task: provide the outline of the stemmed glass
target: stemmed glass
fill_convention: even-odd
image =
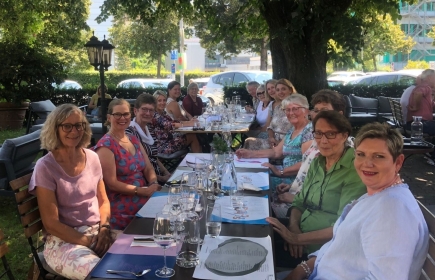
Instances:
[[[220,174],[217,166],[213,166],[214,168],[209,174],[208,178],[209,180],[209,184],[211,184],[211,187],[207,188],[213,193],[206,198],[210,200],[214,200],[218,199],[217,195],[220,194],[221,189],[220,188]]]
[[[166,250],[171,244],[175,242],[174,230],[175,230],[172,220],[171,215],[168,213],[161,212],[156,214],[156,217],[154,221],[153,230],[153,235],[155,243],[159,245],[163,248],[164,254],[164,266],[161,268],[156,270],[155,274],[159,277],[166,278],[172,277],[176,272],[172,269],[167,267],[166,258]]]

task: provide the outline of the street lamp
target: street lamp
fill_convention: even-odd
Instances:
[[[111,66],[110,62],[111,62],[113,50],[115,47],[106,40],[104,35],[104,40],[100,41],[93,35],[88,42],[84,45],[87,49],[88,57],[90,63],[94,68],[95,70],[99,71],[100,77],[100,87],[103,93],[101,97],[101,106],[100,108],[102,116],[102,127],[103,133],[107,133],[107,129],[104,124],[106,120],[107,114],[106,109],[107,109],[105,97],[104,72]]]

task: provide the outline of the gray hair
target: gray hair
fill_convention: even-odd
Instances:
[[[420,74],[420,78],[423,80],[434,74],[435,74],[435,70],[433,69],[426,69]]]
[[[298,93],[294,93],[289,96],[285,98],[282,102],[282,109],[284,109],[290,104],[297,104],[307,109],[309,108],[309,104],[307,98],[303,95]]]
[[[196,84],[198,83],[193,82],[191,83],[187,86],[187,91],[188,91],[193,87],[197,87],[199,89],[198,85]]]
[[[53,151],[57,148],[61,147],[62,144],[59,138],[58,130],[59,126],[63,122],[73,113],[78,113],[81,117],[81,122],[85,123],[84,133],[77,147],[82,148],[86,148],[90,143],[92,132],[88,121],[85,115],[76,105],[72,104],[62,104],[54,109],[48,116],[44,124],[40,134],[41,148],[49,151]]]
[[[165,96],[163,97],[167,98],[167,95],[164,91],[160,90],[156,90],[153,95],[156,99],[160,96]]]
[[[246,84],[246,88],[248,88],[248,86],[253,86],[258,87],[260,84],[256,81],[250,81]]]

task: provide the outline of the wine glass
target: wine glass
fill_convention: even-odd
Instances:
[[[195,232],[194,236],[189,239],[188,242],[192,244],[202,244],[203,240],[203,239],[200,238],[200,227],[199,223],[203,216],[204,216],[205,208],[205,201],[204,196],[202,191],[198,191],[198,195],[196,201],[195,212],[197,213],[198,217],[197,225],[195,228]]]
[[[161,212],[156,214],[156,217],[154,221],[153,230],[153,235],[155,243],[159,245],[163,248],[164,254],[164,266],[161,268],[156,270],[155,274],[159,277],[166,278],[172,277],[176,273],[173,269],[167,267],[166,258],[166,250],[171,244],[175,242],[174,230],[174,226],[172,222],[172,216],[168,213]]]

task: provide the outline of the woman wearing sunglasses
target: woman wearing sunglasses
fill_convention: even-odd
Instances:
[[[335,111],[320,111],[313,121],[313,135],[320,153],[311,163],[301,191],[294,199],[291,209],[288,228],[275,218],[267,218],[268,221],[281,236],[281,242],[275,238],[277,266],[294,267],[300,262],[301,258],[306,259],[306,253],[311,253],[315,251],[332,238],[332,228],[335,222],[341,214],[346,204],[366,193],[366,189],[355,169],[353,162],[355,157],[354,149],[345,144],[351,132],[351,125],[345,116]]]
[[[129,127],[131,118],[130,105],[125,99],[114,99],[109,105],[106,125],[110,126],[108,133],[103,136],[94,148],[100,159],[104,180],[111,205],[111,213],[110,224],[113,229],[118,230],[122,230],[128,225],[135,215],[146,202],[153,193],[161,189],[161,187],[158,183],[157,176],[139,139],[132,135],[126,135],[125,130]]]
[[[85,148],[90,144],[91,132],[88,121],[82,111],[76,106],[72,104],[65,104],[58,107],[50,113],[44,125],[40,135],[41,147],[50,152],[37,161],[29,186],[29,191],[37,196],[40,214],[45,229],[44,233],[46,240],[43,254],[48,265],[58,274],[70,279],[85,279],[88,274],[108,250],[113,241],[109,225],[110,211],[110,206],[102,176],[102,171],[98,156],[92,151]]]
[[[255,109],[256,115],[256,121],[255,125],[251,126],[249,132],[246,134],[250,137],[254,137],[259,138],[266,139],[268,138],[268,134],[266,130],[267,128],[266,124],[268,117],[268,113],[271,105],[270,98],[266,91],[265,87],[262,83],[257,89],[256,96],[259,101],[256,110]]]

